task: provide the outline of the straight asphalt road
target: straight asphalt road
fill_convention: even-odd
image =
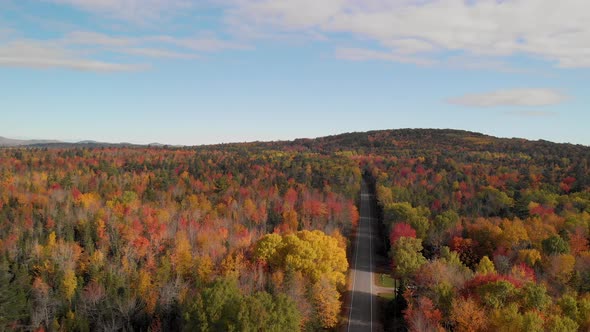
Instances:
[[[377,321],[378,319],[375,294],[374,293],[374,278],[373,274],[375,270],[374,224],[376,221],[376,214],[374,210],[375,199],[374,195],[370,193],[367,183],[363,180],[361,189],[360,218],[352,263],[351,274],[352,281],[351,300],[347,331],[379,331],[381,329]]]

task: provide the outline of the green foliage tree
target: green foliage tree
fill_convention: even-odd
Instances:
[[[528,311],[523,314],[523,331],[530,332],[543,332],[544,330],[543,326],[544,322],[543,318],[541,317],[537,311]]]
[[[579,316],[578,322],[580,326],[580,328],[588,330],[590,327],[590,298],[587,297],[583,297],[585,298],[581,298],[578,302]]]
[[[577,321],[579,317],[579,312],[577,299],[571,295],[569,294],[565,294],[558,302],[558,304],[562,311],[564,315],[568,317],[574,321]]]
[[[384,217],[386,224],[388,224],[390,228],[393,223],[404,222],[408,223],[417,232],[417,237],[423,239],[425,238],[430,227],[430,223],[428,219],[430,212],[428,208],[419,206],[415,208],[408,202],[402,202],[400,203],[393,203],[389,204],[384,207]]]
[[[574,332],[578,331],[579,325],[575,321],[568,317],[562,317],[558,315],[551,315],[548,319],[546,326],[546,331],[553,332]]]
[[[432,222],[429,232],[429,239],[432,244],[438,247],[445,241],[445,233],[451,228],[455,226],[459,221],[459,216],[456,211],[452,210],[449,210],[437,215]]]
[[[253,332],[260,331],[270,331],[274,332],[291,331],[295,331],[300,328],[301,320],[300,314],[293,301],[283,294],[280,294],[274,297],[266,292],[258,292],[253,295],[248,296],[244,296],[240,302],[237,317],[237,321],[238,331],[249,331]]]
[[[551,303],[551,297],[547,294],[547,290],[545,286],[531,282],[524,285],[521,291],[521,295],[522,307],[528,310],[535,310],[544,311],[547,306]]]
[[[564,254],[569,253],[569,246],[567,242],[562,238],[558,235],[554,235],[542,241],[543,251],[548,255],[553,255]]]
[[[400,237],[392,246],[390,254],[391,255],[394,267],[394,272],[397,277],[402,279],[407,280],[411,277],[413,273],[419,269],[422,265],[426,263],[426,260],[421,252],[423,248],[421,239],[406,237]]]
[[[0,262],[0,330],[4,331],[9,330],[15,327],[22,327],[28,316],[29,316],[27,298],[26,277],[20,273],[11,272],[6,262]]]
[[[510,197],[504,192],[492,187],[486,187],[477,195],[479,206],[479,213],[484,216],[507,216],[510,210],[514,205],[514,200]]]
[[[258,292],[252,295],[242,295],[237,285],[237,280],[230,278],[224,278],[214,281],[185,306],[183,317],[185,321],[184,329],[188,331],[249,331],[253,332],[262,330],[269,331],[290,331],[299,329],[301,319],[300,315],[293,301],[284,295],[273,296],[265,292]]]
[[[481,299],[482,303],[491,308],[497,309],[502,307],[516,294],[516,289],[512,283],[503,280],[492,282],[483,285],[478,288],[477,292]]]

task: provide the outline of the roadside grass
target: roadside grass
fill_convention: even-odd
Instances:
[[[395,281],[390,275],[381,273],[379,274],[375,274],[375,283],[380,287],[390,288],[394,288],[395,286]]]
[[[386,301],[393,301],[395,298],[395,293],[391,292],[393,293],[378,293],[378,297]]]

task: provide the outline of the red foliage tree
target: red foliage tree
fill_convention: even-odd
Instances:
[[[389,240],[390,238],[390,243],[394,243],[401,237],[407,237],[416,238],[416,232],[409,224],[405,223],[396,223],[390,233]]]

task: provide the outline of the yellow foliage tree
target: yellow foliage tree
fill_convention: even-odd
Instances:
[[[285,225],[287,225],[289,230],[293,231],[297,230],[298,224],[298,215],[296,211],[291,209],[283,212],[282,215]]]
[[[77,286],[77,279],[74,271],[70,269],[69,269],[64,272],[64,277],[61,284],[64,297],[69,301],[70,301],[75,293]]]
[[[145,303],[146,305],[146,311],[151,314],[155,311],[157,302],[157,298],[158,292],[154,289],[157,289],[152,281],[151,274],[147,271],[142,268],[139,272],[137,283],[137,290],[138,294]]]
[[[48,239],[47,245],[46,247],[50,250],[51,250],[55,247],[56,243],[56,233],[53,231],[49,234]]]
[[[280,265],[280,263],[278,251],[281,250],[284,245],[282,236],[278,234],[274,233],[272,234],[268,234],[263,237],[256,243],[255,250],[255,256],[260,260],[268,263],[272,265]]]
[[[480,261],[476,268],[476,272],[483,275],[490,274],[496,272],[493,262],[486,256],[484,256]]]
[[[255,215],[257,211],[257,208],[255,203],[249,198],[248,198],[244,201],[243,206],[244,213],[246,217],[248,220],[253,221]]]
[[[512,220],[504,219],[501,223],[501,227],[503,231],[501,235],[499,240],[501,245],[508,248],[513,247],[517,247],[521,245],[530,241],[527,231],[525,228],[523,223],[518,219]]]
[[[312,288],[312,294],[317,316],[323,327],[328,329],[335,327],[338,322],[338,318],[341,307],[340,295],[335,287],[328,279],[323,278],[315,283]]]
[[[152,286],[152,284],[151,277],[149,273],[143,269],[139,271],[139,274],[136,287],[137,287],[137,291],[141,297],[145,297],[147,293],[148,293]]]
[[[392,192],[390,188],[382,185],[378,185],[376,189],[377,198],[379,199],[380,203],[384,206],[388,204],[390,204],[394,202],[394,198]]]
[[[538,250],[534,249],[523,249],[518,251],[518,257],[520,261],[525,263],[532,267],[536,264],[541,261],[541,254]]]
[[[256,244],[255,255],[259,260],[267,262],[273,267],[286,269],[284,270],[300,271],[314,282],[318,282],[322,278],[326,278],[332,285],[341,286],[345,283],[345,273],[348,268],[348,263],[346,257],[346,249],[343,242],[336,237],[329,236],[319,230],[311,231],[304,230],[299,232],[282,236],[277,234],[269,234],[265,236]]]
[[[454,301],[451,310],[451,319],[455,324],[456,331],[461,332],[471,332],[484,331],[488,324],[485,310],[478,305],[476,301],[470,298],[464,300]]]
[[[197,273],[200,279],[201,280],[205,282],[209,282],[211,279],[213,271],[213,263],[210,257],[206,255],[202,256],[200,256],[197,261],[196,264]]]
[[[191,246],[184,232],[179,232],[176,237],[176,245],[172,257],[172,263],[175,268],[177,273],[181,276],[185,276],[192,272],[193,262],[193,258]]]
[[[220,266],[220,271],[222,275],[227,277],[234,278],[238,278],[241,272],[245,267],[245,260],[243,254],[240,252],[234,254],[230,254],[223,259]]]
[[[554,255],[547,257],[547,261],[545,263],[545,269],[548,275],[553,278],[557,281],[564,284],[568,282],[572,276],[574,269],[575,264],[575,260],[574,256],[567,254],[561,254],[559,255]]]

